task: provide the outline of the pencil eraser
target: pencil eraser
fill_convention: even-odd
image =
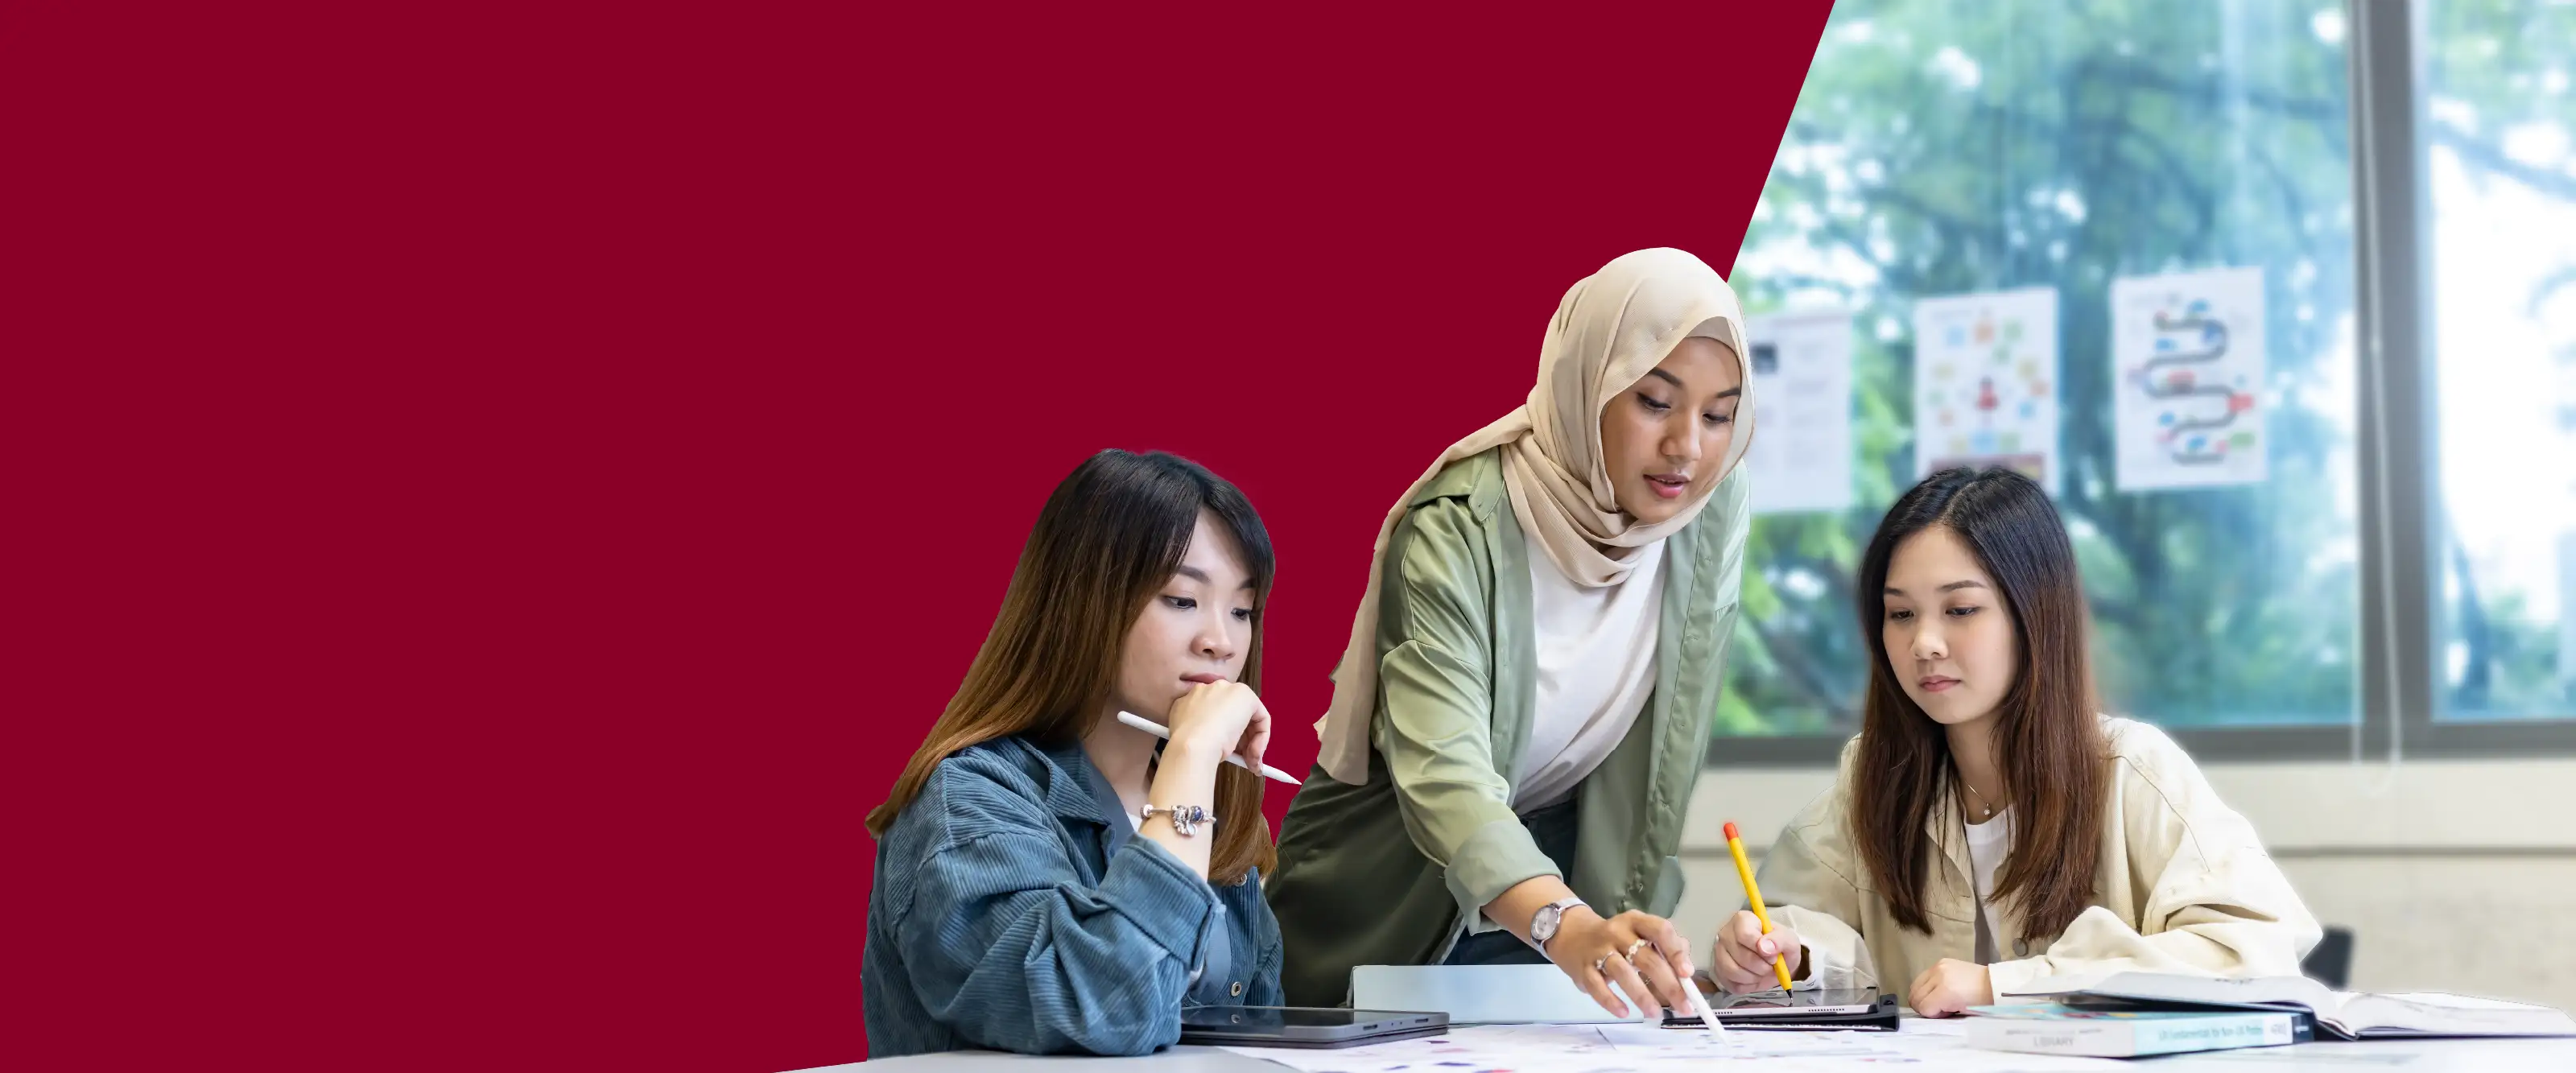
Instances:
[[[1723,831],[1725,838],[1731,841],[1738,840],[1740,836],[1737,826],[1734,822],[1730,821],[1723,824]]]

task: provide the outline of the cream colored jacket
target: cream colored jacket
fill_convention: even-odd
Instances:
[[[2183,750],[2159,729],[2130,719],[2104,719],[2113,756],[2092,904],[2060,934],[2019,941],[2020,916],[2009,900],[1998,910],[2006,925],[1995,945],[2008,958],[1988,965],[1996,1000],[2042,976],[2132,970],[2230,976],[2299,975],[2301,958],[2320,938],[2320,928],[2264,849],[2249,822],[2222,802]],[[1806,948],[1807,974],[1825,986],[1875,986],[1902,996],[1920,973],[1944,958],[1974,961],[1977,906],[1963,820],[1946,799],[1929,823],[1941,862],[1926,873],[1924,905],[1932,927],[1929,935],[1899,925],[1852,846],[1845,822],[1859,744],[1857,737],[1845,748],[1835,787],[1793,819],[1764,858],[1757,881],[1775,922],[1794,930]]]

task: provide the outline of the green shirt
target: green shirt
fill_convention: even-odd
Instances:
[[[1284,994],[1292,1006],[1347,1003],[1351,967],[1366,964],[1436,964],[1463,933],[1494,930],[1480,909],[1520,881],[1560,871],[1535,844],[1509,804],[1533,720],[1535,657],[1528,547],[1509,503],[1498,458],[1491,451],[1452,463],[1411,505],[1391,537],[1383,575],[1377,640],[1380,692],[1372,721],[1367,780],[1350,786],[1315,768],[1296,796],[1280,830],[1277,870],[1265,887],[1285,943]],[[1580,822],[1571,889],[1606,916],[1634,908],[1668,916],[1683,892],[1677,851],[1687,806],[1704,758],[1738,603],[1742,557],[1750,516],[1741,468],[1721,482],[1698,518],[1667,539],[1654,692],[1641,719],[1578,789]]]

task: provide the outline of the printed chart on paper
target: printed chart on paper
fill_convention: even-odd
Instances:
[[[2111,294],[2116,483],[2123,492],[2259,483],[2268,477],[2262,396],[2266,367],[2263,273],[2258,267],[2229,269],[2113,280]]]
[[[1852,317],[1846,310],[1765,315],[1747,318],[1748,363],[1755,386],[1754,440],[1743,460],[1751,483],[1750,498],[1756,514],[1842,511],[1853,506],[1853,354]]]
[[[2009,466],[2030,476],[2053,494],[2059,488],[2058,297],[2054,288],[2035,288],[1919,300],[1914,307],[1916,478],[1943,468]]]

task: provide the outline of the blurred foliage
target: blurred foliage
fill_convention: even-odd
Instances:
[[[2576,4],[2535,0],[2426,0],[2427,144],[2457,156],[2473,184],[2515,183],[2562,202],[2576,202],[2576,174],[2564,161],[2567,136],[2576,129],[2576,96],[2571,96],[2571,65],[2576,65]],[[2460,548],[2446,545],[2444,629],[2451,644],[2439,669],[2446,675],[2445,713],[2461,715],[2524,716],[2576,714],[2576,681],[2558,667],[2557,625],[2527,613],[2525,594],[2482,586]],[[2518,130],[2537,133],[2560,146],[2558,167],[2506,150],[2506,141]],[[2535,314],[2552,295],[2576,283],[2576,250],[2566,266],[2536,282],[2526,302]],[[2576,348],[2562,348],[2555,356],[2561,365],[2576,365]],[[2561,428],[2576,430],[2576,407],[2560,413]],[[2576,369],[2560,373],[2561,382],[2576,381]],[[2576,614],[2576,608],[2560,608],[2559,615]]]
[[[1855,508],[1848,512],[1768,515],[1754,523],[1733,672],[1719,716],[1719,734],[1849,733],[1867,667],[1851,574],[1882,512],[1912,481],[1912,299],[2029,286],[2056,287],[2060,305],[2060,509],[2073,532],[2094,612],[2096,672],[2113,709],[2170,725],[2342,723],[2355,718],[2358,591],[2352,460],[2354,251],[2343,10],[2340,4],[2153,0],[2071,3],[1909,0],[1843,0],[1835,6],[1758,208],[1735,279],[1752,312],[1831,304],[1855,316]],[[2113,277],[2260,265],[2266,280],[2270,481],[2263,485],[2123,494],[2115,485],[2108,292]],[[2452,32],[2435,63],[2476,65],[2480,77],[2450,83],[2469,100],[2529,112],[2534,92],[2497,61],[2500,49],[2572,54],[2576,9],[2552,7],[2546,34],[2533,34],[2521,2],[2448,0],[2437,13]],[[2550,682],[2555,638],[2500,629],[2480,653],[2491,687]],[[2475,128],[2445,132],[2472,166],[2511,165]],[[2463,615],[2510,622],[2500,605],[2469,600]],[[2546,104],[2563,123],[2572,102],[2559,93]],[[2576,197],[2576,177],[2549,180]]]

